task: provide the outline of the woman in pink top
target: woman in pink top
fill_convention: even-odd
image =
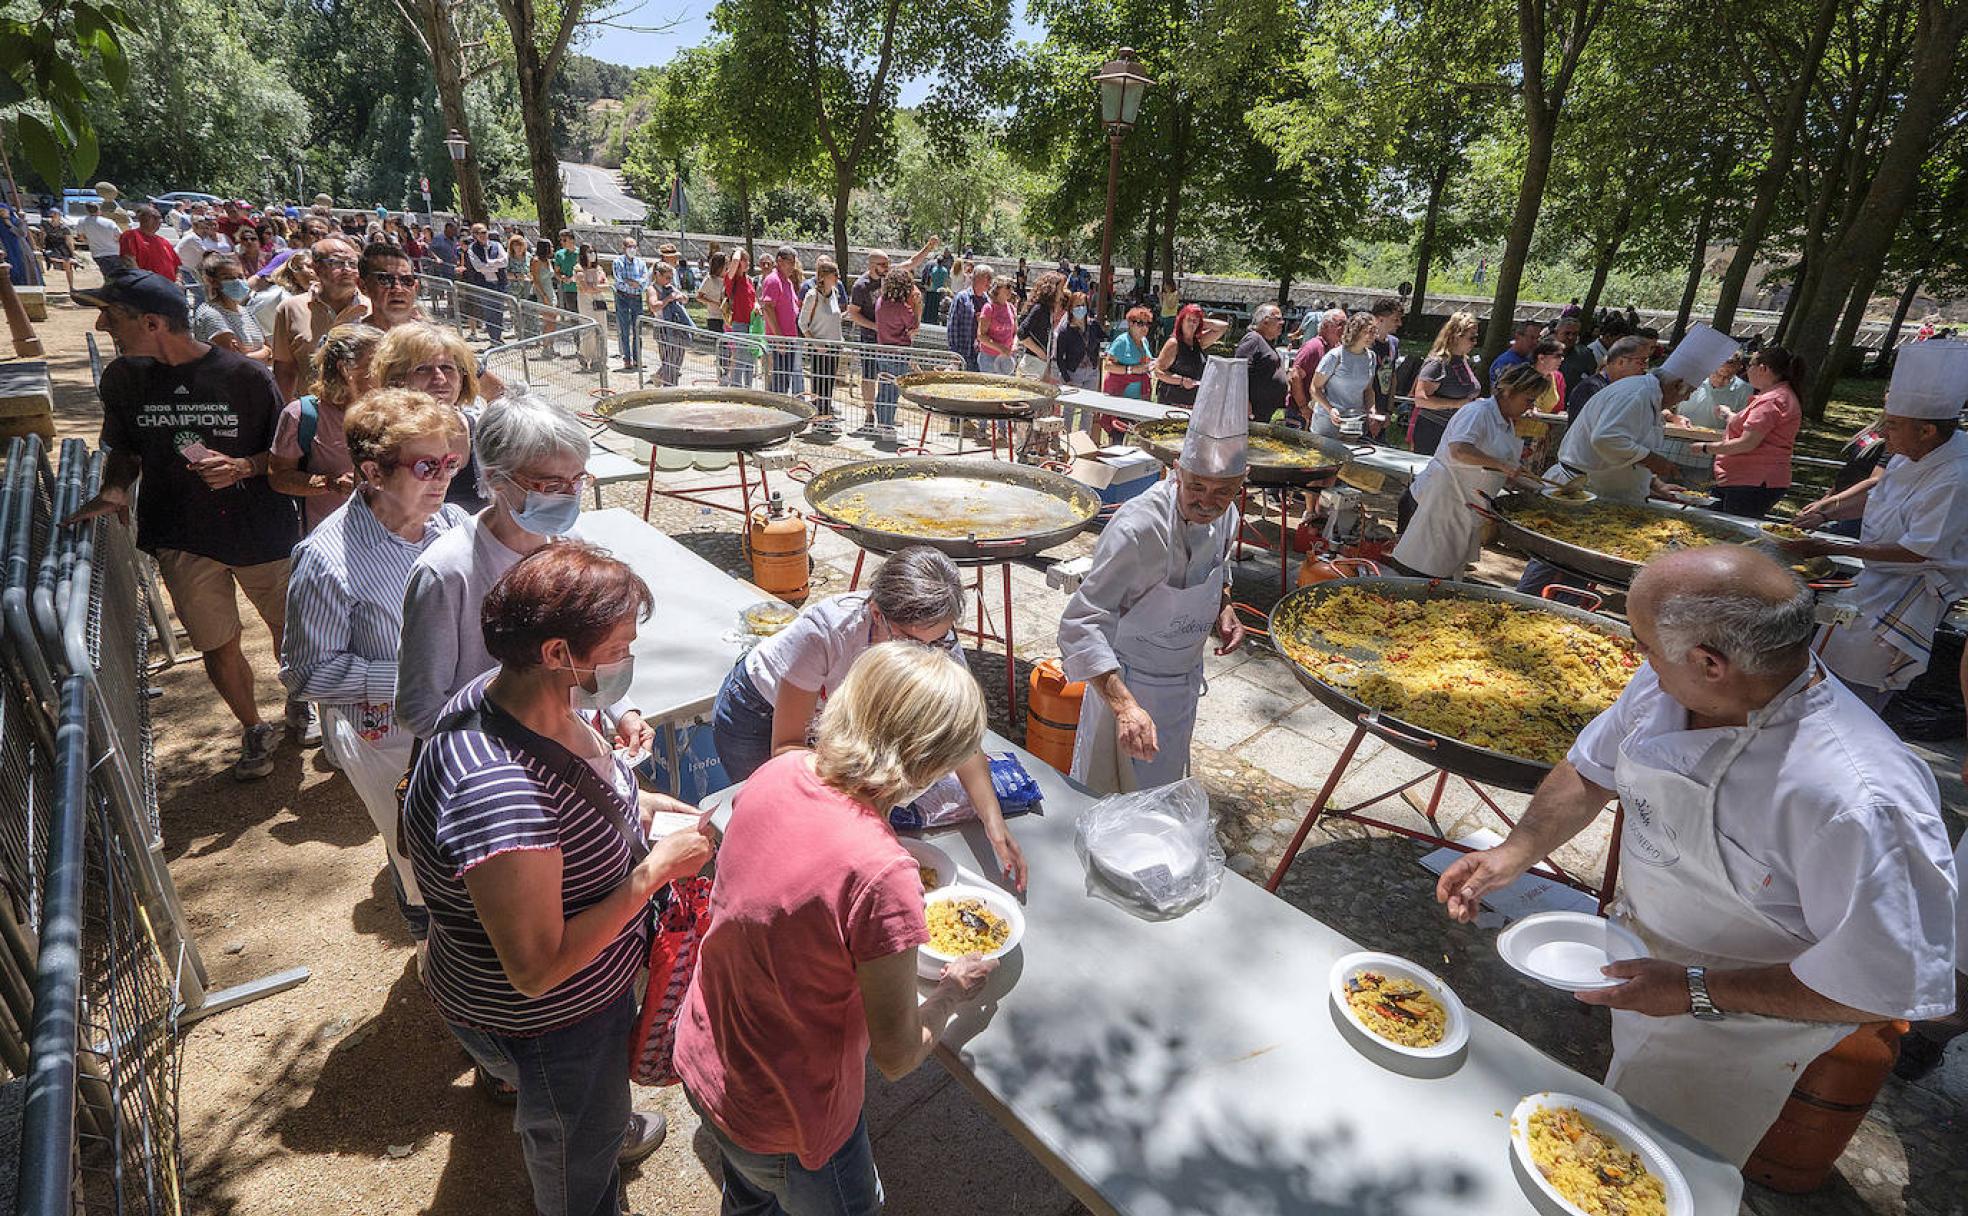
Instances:
[[[925,1060],[965,994],[979,986],[996,964],[971,957],[950,966],[927,1001],[917,1002],[916,947],[928,940],[917,864],[889,828],[885,809],[910,799],[978,750],[985,722],[981,691],[968,672],[939,651],[907,641],[872,646],[857,660],[821,714],[815,750],[782,753],[757,770],[739,794],[720,848],[717,879],[695,976],[678,1018],[674,1060],[689,1100],[717,1141],[722,1157],[723,1211],[801,1216],[859,1216],[880,1211],[883,1201],[862,1109],[867,1058],[893,1081]]]
[[[1010,376],[1014,372],[1016,357],[1013,347],[1016,340],[1017,317],[1013,300],[1013,284],[1008,280],[998,280],[993,284],[989,303],[981,310],[977,324],[976,350],[980,371]]]
[[[1745,373],[1753,391],[1744,409],[1730,417],[1723,441],[1694,443],[1691,451],[1715,456],[1717,509],[1729,514],[1761,519],[1788,490],[1791,484],[1793,447],[1802,422],[1798,388],[1806,378],[1805,360],[1773,345],[1754,354]]]

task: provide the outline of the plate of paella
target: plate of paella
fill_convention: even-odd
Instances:
[[[947,964],[971,954],[987,959],[1000,959],[1018,947],[1025,930],[1024,914],[1017,901],[1004,891],[992,887],[954,883],[925,893],[925,914],[930,940],[918,948],[918,974],[925,979],[937,979]]]
[[[1682,1173],[1662,1147],[1630,1119],[1599,1103],[1571,1095],[1543,1091],[1521,1099],[1509,1118],[1512,1152],[1528,1195],[1540,1209],[1572,1216],[1695,1216],[1692,1192]]]
[[[1351,1037],[1371,1055],[1405,1057],[1416,1060],[1443,1060],[1460,1052],[1469,1040],[1469,1019],[1466,1009],[1448,985],[1430,972],[1396,955],[1374,952],[1354,952],[1337,959],[1330,973],[1330,993],[1335,1009],[1358,1034]]]

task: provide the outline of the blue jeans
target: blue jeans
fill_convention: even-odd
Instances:
[[[797,349],[772,349],[771,354],[771,370],[770,391],[782,394],[789,394],[797,391],[793,383],[799,374],[799,357]]]
[[[685,1087],[685,1096],[717,1143],[721,1159],[722,1191],[721,1216],[875,1216],[882,1211],[885,1199],[874,1161],[864,1114],[841,1149],[818,1169],[808,1171],[793,1154],[757,1154],[736,1144],[705,1112]]]
[[[875,404],[878,424],[893,426],[896,422],[899,396],[897,387],[893,379],[883,379],[878,384]],[[901,356],[888,356],[881,360],[881,371],[888,377],[900,377],[910,372],[908,358]]]
[[[533,1037],[510,1037],[449,1023],[452,1033],[480,1067],[518,1090],[513,1126],[520,1139],[538,1216],[618,1216],[621,1181],[617,1159],[630,1117],[629,1040],[637,1012],[632,988],[601,1011],[560,1030]]]
[[[632,365],[639,364],[641,359],[641,333],[639,323],[643,310],[643,299],[642,294],[619,291],[615,292],[615,314],[619,356],[624,364]]]
[[[714,745],[727,776],[733,784],[747,779],[772,756],[773,708],[758,691],[746,671],[745,659],[741,658],[726,677],[716,700],[712,718]]]

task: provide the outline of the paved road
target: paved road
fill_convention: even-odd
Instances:
[[[559,162],[565,183],[567,197],[580,209],[603,222],[644,220],[649,208],[646,204],[625,192],[616,171],[597,166],[566,162]]]

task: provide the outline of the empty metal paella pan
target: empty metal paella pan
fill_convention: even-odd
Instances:
[[[611,429],[653,445],[695,451],[752,451],[783,442],[805,425],[814,413],[813,407],[794,396],[756,390],[707,386],[634,390],[607,397],[594,406],[593,412],[607,422]]]

